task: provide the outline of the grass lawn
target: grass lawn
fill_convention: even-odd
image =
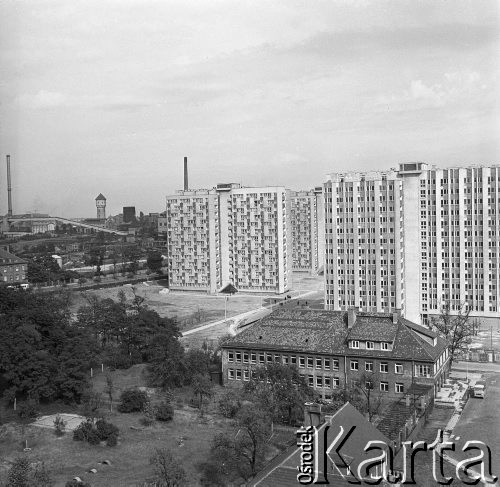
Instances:
[[[115,411],[120,393],[129,387],[146,387],[145,365],[136,365],[127,370],[118,370],[111,372],[113,378],[115,405],[113,413],[106,413],[106,419],[117,425],[120,430],[119,444],[115,447],[95,446],[73,440],[71,431],[58,439],[52,430],[12,422],[0,426],[0,486],[13,459],[19,456],[27,456],[31,462],[44,461],[57,485],[64,486],[66,482],[76,476],[96,487],[103,486],[134,486],[150,477],[153,472],[148,460],[156,448],[169,448],[180,461],[188,474],[188,486],[200,485],[197,465],[207,460],[213,436],[220,432],[236,433],[231,421],[217,415],[218,398],[226,389],[215,385],[214,395],[205,408],[206,414],[201,418],[198,410],[187,406],[193,394],[188,387],[175,390],[173,403],[175,408],[174,420],[167,423],[158,422],[146,428],[141,423],[142,413],[124,414]],[[279,433],[272,438],[272,454],[276,454],[294,439],[294,433]],[[60,412],[79,413],[77,408],[55,403],[41,408],[42,415]],[[105,375],[98,370],[92,380],[94,391],[103,392],[105,387]],[[162,400],[162,391],[153,391],[151,399],[153,403]],[[23,452],[24,440],[28,441],[31,452]],[[110,460],[111,466],[99,464],[104,460]],[[92,468],[97,468],[98,474],[87,473]]]
[[[208,322],[224,319],[226,305],[227,318],[258,308],[263,304],[268,304],[272,302],[272,295],[237,294],[230,296],[225,305],[225,299],[223,295],[211,295],[200,292],[183,292],[175,291],[168,294],[159,294],[160,290],[165,289],[161,286],[152,284],[148,285],[141,283],[134,286],[138,295],[145,297],[145,304],[151,309],[159,313],[163,317],[177,318],[181,330],[187,330]],[[293,272],[294,290],[289,292],[292,296],[309,291],[317,291],[318,295],[322,300],[323,276],[311,276],[306,273]],[[123,290],[130,302],[134,297],[130,286],[119,286],[88,291],[88,293],[94,294],[103,299],[107,297],[117,301],[119,291]],[[72,292],[72,309],[75,314],[79,307],[88,304],[80,291]]]
[[[96,446],[74,441],[69,433],[60,438],[56,437],[52,430],[27,426],[23,435],[21,425],[0,427],[0,467],[6,467],[9,461],[20,455],[26,456],[33,462],[44,461],[50,471],[57,486],[64,486],[67,481],[77,476],[95,486],[133,486],[151,476],[152,470],[149,459],[155,448],[169,448],[181,462],[188,475],[188,485],[199,485],[199,477],[196,467],[198,463],[205,461],[208,455],[212,438],[217,433],[231,430],[226,420],[200,419],[196,411],[177,411],[173,421],[165,424],[158,422],[149,427],[143,427],[140,422],[141,414],[124,414],[116,413],[108,415],[108,419],[120,428],[120,439],[117,447]],[[22,438],[27,438],[32,451],[27,453],[22,452]],[[112,466],[98,464],[103,460],[111,460]],[[92,467],[98,470],[97,474],[87,473]]]

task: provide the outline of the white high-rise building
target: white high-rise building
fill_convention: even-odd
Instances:
[[[336,174],[330,175],[324,186],[326,243],[325,268],[325,308],[331,310],[344,310],[350,307],[358,307],[361,311],[386,312],[397,309],[404,311],[405,306],[404,285],[403,211],[402,182],[394,170],[386,173],[379,172]]]
[[[326,266],[326,297],[325,306],[329,309],[344,309],[350,306],[357,306],[369,311],[401,308],[405,317],[412,321],[420,322],[440,313],[444,305],[449,306],[452,313],[468,307],[471,315],[485,320],[499,319],[500,283],[500,166],[439,169],[421,162],[400,164],[399,169],[373,176],[356,173],[331,175],[325,184]]]
[[[220,184],[212,190],[198,190],[180,191],[175,195],[167,196],[166,215],[169,256],[169,276],[171,289],[197,289],[215,293],[231,283],[239,290],[280,293],[286,292],[291,286],[291,264],[290,199],[288,191],[280,187],[243,188],[236,184]]]
[[[323,268],[324,264],[325,241],[324,220],[324,201],[322,191],[322,187],[318,187],[313,190],[305,191],[291,192],[291,220],[293,269],[299,271],[318,272]]]

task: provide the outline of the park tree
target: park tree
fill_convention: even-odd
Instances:
[[[258,472],[263,465],[269,448],[268,441],[270,434],[270,424],[267,412],[252,405],[244,405],[237,414],[236,419],[237,435],[223,433],[216,435],[213,439],[209,461],[202,467],[206,475],[209,471],[212,475],[216,472],[227,477],[228,483],[236,481],[238,477],[247,480]]]
[[[431,319],[431,328],[435,331],[447,341],[449,345],[450,355],[449,367],[451,368],[453,361],[460,354],[466,352],[477,330],[477,325],[474,321],[470,319],[470,307],[466,304],[460,307],[458,311],[452,314],[449,303],[445,303],[441,308],[441,312],[438,316]]]
[[[161,253],[157,251],[153,251],[148,254],[147,259],[147,266],[152,272],[157,273],[161,270],[163,262],[163,258]]]
[[[186,352],[184,356],[185,378],[184,380],[185,384],[190,384],[196,375],[209,375],[209,368],[212,358],[210,352],[200,349],[191,349]]]
[[[151,483],[147,485],[152,485],[166,487],[181,487],[187,484],[187,475],[181,463],[175,457],[169,449],[165,448],[157,448],[150,459],[150,464],[153,466],[155,477]]]
[[[315,393],[313,389],[308,386],[304,378],[299,373],[297,368],[279,363],[271,363],[266,366],[262,366],[255,369],[253,376],[250,381],[245,383],[244,390],[258,401],[269,413],[273,422],[284,422],[290,424],[295,419],[302,418],[303,414],[303,406],[306,401],[309,401],[315,397]]]
[[[205,374],[200,374],[198,373],[193,376],[191,385],[193,390],[194,395],[198,397],[198,407],[203,415],[203,402],[204,398],[208,398],[212,396],[213,390],[213,384],[211,381],[209,376]]]
[[[139,261],[141,254],[138,245],[132,245],[127,247],[123,249],[125,259],[128,263],[127,270],[133,274],[136,274],[139,266]]]
[[[172,332],[167,331],[157,335],[150,348],[150,358],[148,368],[148,380],[151,386],[156,387],[162,387],[164,390],[182,386],[185,374],[185,368],[183,359],[184,355],[184,350],[178,339],[177,333],[172,334]]]
[[[41,283],[54,281],[58,280],[61,270],[56,261],[50,255],[46,254],[47,255],[37,255],[28,261],[27,278],[30,283]]]
[[[382,404],[382,395],[379,389],[375,389],[375,384],[379,384],[380,380],[379,374],[372,372],[364,372],[355,383],[352,389],[349,393],[348,400],[361,412],[367,415],[369,421],[372,422],[375,416],[379,414]]]
[[[60,399],[67,401],[78,401],[87,384],[88,371],[95,357],[95,344],[89,331],[71,324],[70,315],[66,293],[54,294],[36,294],[29,291],[20,293],[10,289],[0,288],[0,374],[5,385],[4,394],[11,401],[15,396],[19,399],[30,398],[45,401]]]

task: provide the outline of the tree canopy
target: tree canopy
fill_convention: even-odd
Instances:
[[[67,294],[37,294],[30,291],[19,291],[0,287],[0,374],[7,385],[3,394],[10,398],[29,398],[48,401],[58,399],[69,401],[79,400],[87,385],[88,372],[96,357],[94,338],[85,328],[71,323]]]

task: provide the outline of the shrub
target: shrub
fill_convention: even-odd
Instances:
[[[93,428],[88,431],[87,440],[91,445],[97,445],[100,443],[101,439],[99,434],[97,430]]]
[[[73,439],[76,441],[88,441],[88,439],[90,432],[93,428],[93,422],[90,420],[85,420],[87,421],[84,421],[74,430],[73,435]]]
[[[118,435],[116,434],[111,434],[107,439],[107,446],[108,446],[112,447],[117,445]]]
[[[138,412],[142,411],[147,403],[149,402],[149,398],[145,392],[134,389],[128,389],[123,391],[120,397],[120,403],[118,406],[118,411],[123,413]]]
[[[72,481],[68,481],[65,485],[65,487],[91,487],[91,484],[90,484],[86,482],[80,482],[76,480],[70,480]]]
[[[144,426],[150,426],[154,423],[155,419],[149,416],[145,415],[140,419],[140,423]]]
[[[98,420],[95,426],[100,439],[101,441],[108,440],[112,435],[118,436],[119,430],[117,426],[109,422],[102,420]]]
[[[53,422],[54,423],[55,431],[56,436],[60,436],[64,435],[66,426],[66,422],[59,416],[61,415],[56,415],[56,416]]]
[[[169,421],[173,419],[174,413],[174,409],[170,403],[167,402],[163,402],[157,407],[155,416],[158,421]]]
[[[234,418],[237,413],[241,407],[241,402],[239,397],[234,394],[236,393],[228,390],[220,399],[218,405],[218,409],[221,415],[227,418]]]
[[[30,399],[26,401],[19,404],[18,411],[18,415],[21,420],[29,421],[37,419],[38,413],[38,402],[33,399]]]

